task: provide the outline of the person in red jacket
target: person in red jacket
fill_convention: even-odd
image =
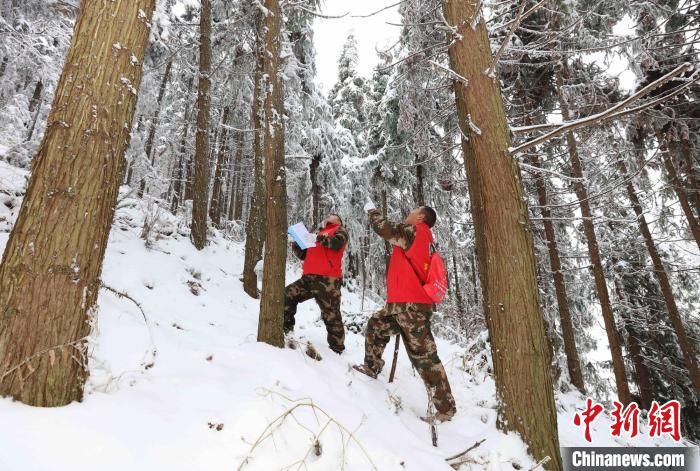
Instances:
[[[402,224],[386,220],[370,201],[365,207],[374,231],[394,246],[387,274],[387,302],[385,307],[371,316],[366,326],[364,363],[353,368],[375,379],[385,365],[382,355],[391,337],[400,334],[412,364],[426,385],[436,410],[434,417],[424,417],[423,420],[440,422],[452,419],[456,411],[455,402],[445,370],[437,353],[437,347],[430,329],[433,301],[425,292],[422,286],[429,270],[430,248],[433,237],[431,229],[436,221],[436,213],[432,208],[425,206],[414,208]]]
[[[342,259],[348,240],[348,234],[342,223],[341,218],[336,214],[330,214],[321,224],[316,239],[316,246],[303,250],[294,242],[292,248],[297,257],[303,260],[303,273],[302,277],[285,288],[284,333],[291,333],[294,329],[297,304],[314,298],[321,310],[321,315],[327,330],[327,339],[330,349],[339,354],[344,351],[345,330],[340,309],[342,272]]]

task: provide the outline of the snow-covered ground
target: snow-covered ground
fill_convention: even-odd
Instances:
[[[127,200],[117,214],[106,256],[96,326],[91,338],[90,375],[84,402],[53,409],[35,408],[0,398],[0,471],[104,471],[255,470],[300,469],[323,470],[452,470],[444,459],[484,440],[468,454],[470,461],[462,469],[528,469],[534,465],[519,437],[496,430],[495,386],[487,371],[488,356],[438,339],[439,351],[448,372],[459,410],[455,420],[439,426],[439,447],[432,447],[429,427],[419,419],[428,406],[425,390],[401,349],[395,383],[387,384],[388,369],[375,381],[350,369],[349,365],[363,360],[363,336],[348,332],[346,352],[340,357],[328,349],[319,312],[313,301],[300,305],[296,336],[314,344],[323,360],[312,360],[299,349],[280,349],[256,342],[258,303],[243,293],[239,279],[242,270],[243,246],[217,235],[206,249],[198,253],[167,215],[160,229],[173,234],[156,238],[148,249],[140,237],[145,209],[140,202]],[[585,405],[582,397],[571,393],[558,396],[559,430],[562,446],[584,445],[583,432],[572,424],[573,413]],[[634,441],[614,440],[609,434],[610,417],[599,418],[592,429],[595,446],[674,444],[668,439],[648,439],[645,426]],[[0,168],[2,190],[16,190],[25,173],[3,164]],[[349,315],[361,313],[359,295],[344,290],[342,310]],[[298,276],[298,266],[289,265],[288,282]],[[377,307],[366,301],[364,315]],[[1,233],[0,248],[4,248],[8,234]],[[390,363],[391,345],[384,356]],[[114,293],[127,293],[133,300]]]

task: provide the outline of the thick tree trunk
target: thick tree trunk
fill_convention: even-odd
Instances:
[[[265,247],[262,288],[258,332],[258,340],[281,348],[284,344],[283,335],[283,318],[285,275],[287,247],[286,170],[285,166],[282,82],[278,73],[281,36],[282,11],[277,0],[265,0],[264,5],[269,12],[264,21],[266,34],[265,47],[263,90],[265,119],[264,134],[265,179],[267,191],[266,200]]]
[[[694,215],[686,194],[683,190],[683,186],[679,179],[669,151],[667,140],[661,131],[657,130],[655,131],[658,144],[660,148],[660,153],[662,162],[666,170],[667,175],[677,196],[684,214],[688,223],[691,233],[700,249],[700,224]]]
[[[0,271],[0,396],[7,395],[34,406],[60,406],[81,398],[87,372],[86,341],[99,289],[102,264],[113,217],[137,96],[133,91],[139,89],[154,0],[133,0],[110,2],[83,2],[48,120],[47,130],[33,164],[33,169],[19,215],[6,247]]]
[[[226,157],[229,152],[227,143],[228,133],[227,128],[230,112],[230,108],[225,106],[222,119],[223,128],[221,132],[214,178],[211,201],[209,212],[212,222],[216,227],[220,227],[222,207],[223,197],[223,170]]]
[[[262,18],[260,13],[256,12],[257,17],[256,24],[256,64],[251,123],[254,130],[253,148],[254,158],[254,189],[251,199],[250,207],[246,229],[246,236],[243,278],[243,289],[251,297],[258,298],[257,277],[255,270],[256,265],[262,258],[262,252],[265,242],[265,217],[266,191],[263,169],[262,133],[263,123],[263,111],[261,104],[263,90],[261,82],[263,75],[265,52]]]
[[[475,3],[470,0],[443,0],[443,8],[446,20],[457,28],[457,35],[449,49],[451,69],[469,80],[468,87],[455,80],[454,85],[460,127],[467,139],[462,139],[462,144],[475,229],[476,243],[483,294],[483,308],[488,321],[496,385],[499,398],[498,426],[501,430],[517,431],[528,445],[531,454],[538,460],[551,457],[546,469],[561,470],[562,466],[557,433],[557,419],[544,321],[539,305],[533,241],[518,168],[515,160],[509,154],[510,134],[498,81],[485,74],[493,59],[486,27],[482,18],[473,29],[470,22],[477,13]]]
[[[200,16],[200,38],[199,79],[197,105],[198,111],[197,118],[196,145],[193,182],[191,239],[196,249],[201,250],[207,245],[207,226],[209,187],[209,136],[210,102],[211,42],[211,0],[202,0]]]
[[[612,362],[619,401],[626,405],[630,403],[631,399],[620,339],[610,299],[592,218],[592,213],[590,205],[581,162],[578,153],[577,144],[573,132],[568,132],[566,137],[571,165],[572,176],[577,179],[574,184],[575,192],[578,199],[583,219],[583,225],[596,288],[600,303],[612,358]],[[557,73],[557,85],[562,116],[565,121],[571,119],[571,115],[566,98],[563,93],[563,83],[562,70]]]
[[[150,168],[152,169],[155,161],[153,153],[153,146],[155,138],[155,134],[158,127],[162,101],[164,97],[170,77],[172,63],[171,59],[167,64],[160,86],[157,98],[154,117],[150,125],[144,149],[146,160],[150,162]],[[146,189],[146,183],[148,178],[148,171],[142,177],[137,194],[138,198],[142,198]]]
[[[549,206],[546,184],[543,173],[538,172],[535,182],[538,196],[538,200],[541,210],[547,243],[551,270],[553,277],[563,339],[569,375],[572,383],[581,393],[585,395],[585,387],[575,340],[575,336],[566,291],[564,276],[561,270],[561,265],[552,216]],[[529,158],[532,167],[541,168],[541,162],[537,153],[532,151]]]
[[[654,273],[662,292],[670,319],[676,335],[684,360],[689,371],[691,380],[696,391],[700,396],[700,371],[698,367],[697,356],[688,337],[677,306],[670,281],[645,218],[641,203],[631,180],[627,178],[628,174],[624,161],[620,159],[618,163],[623,176],[626,176],[626,191],[638,221],[639,228],[642,235],[654,268]]]

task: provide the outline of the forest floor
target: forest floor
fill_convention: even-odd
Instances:
[[[496,427],[495,383],[487,371],[490,357],[481,337],[466,348],[438,338],[438,347],[456,397],[459,412],[453,421],[438,426],[438,448],[432,447],[429,426],[418,418],[426,413],[427,395],[420,378],[414,374],[402,346],[395,383],[387,383],[393,342],[384,354],[388,365],[377,381],[350,370],[349,364],[362,362],[364,339],[360,333],[347,332],[346,351],[341,357],[328,349],[318,307],[311,301],[299,306],[296,337],[313,343],[323,359],[315,362],[299,349],[281,349],[256,342],[258,302],[244,294],[239,280],[243,263],[243,244],[216,234],[204,251],[196,252],[186,235],[186,228],[168,213],[162,213],[148,244],[140,237],[145,217],[155,213],[143,201],[126,198],[120,202],[107,251],[94,330],[90,338],[89,378],[84,402],[53,409],[35,408],[0,398],[0,470],[46,471],[121,470],[165,471],[310,469],[315,470],[451,470],[445,459],[483,440],[469,455],[463,470],[529,469],[535,464],[518,435],[501,433]],[[0,162],[0,223],[10,227],[17,213],[24,172]],[[584,398],[575,393],[557,395],[561,446],[584,446],[583,430],[573,425],[573,414],[584,407]],[[595,446],[649,446],[674,445],[670,439],[650,439],[645,426],[634,440],[614,439],[610,433],[611,418],[607,413],[594,423],[592,433]],[[346,319],[364,319],[378,306],[354,293],[344,289],[342,307]],[[297,264],[288,270],[288,282],[300,274]],[[0,233],[0,250],[7,243],[8,232]]]

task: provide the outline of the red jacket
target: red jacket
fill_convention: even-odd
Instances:
[[[347,243],[339,250],[333,250],[317,243],[316,246],[306,249],[306,253],[303,265],[303,275],[312,274],[338,278],[342,277],[342,259]],[[336,224],[330,224],[319,233],[331,237],[340,226]]]
[[[394,247],[390,260],[387,276],[387,303],[407,303],[434,304],[433,300],[427,295],[422,286],[428,272],[430,259],[430,245],[433,239],[432,230],[424,223],[418,223],[415,227],[415,239],[407,251],[397,246]],[[422,279],[417,278],[419,273]]]

